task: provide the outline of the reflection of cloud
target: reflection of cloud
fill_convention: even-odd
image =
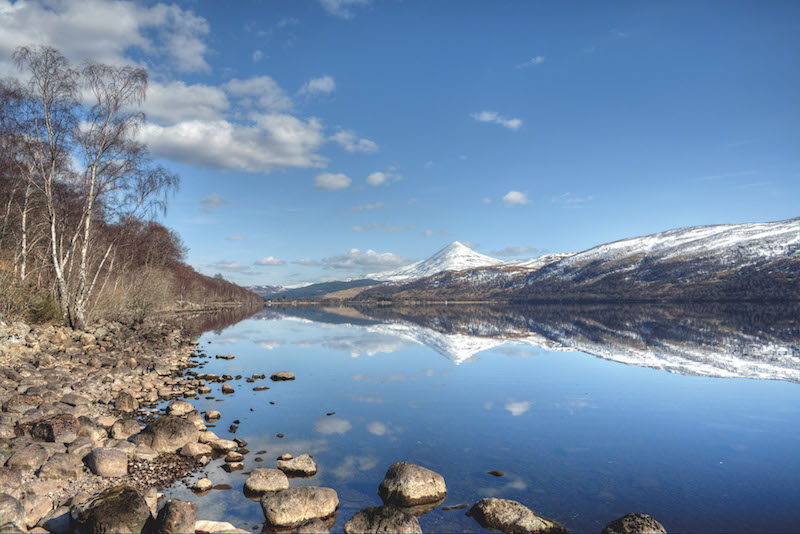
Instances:
[[[230,345],[238,343],[246,339],[245,337],[239,336],[228,336],[214,339],[215,343],[225,345]]]
[[[335,434],[343,434],[349,431],[352,427],[351,423],[345,419],[334,417],[323,417],[314,421],[313,426],[315,431],[326,435]]]
[[[478,494],[483,497],[501,497],[510,490],[514,490],[523,491],[527,489],[527,483],[520,477],[513,477],[511,480],[499,487],[486,487],[478,489]]]
[[[365,396],[353,394],[344,394],[340,396],[342,397],[349,398],[354,401],[358,402],[380,404],[384,404],[386,400],[382,397],[376,396]]]
[[[526,412],[532,407],[533,403],[530,401],[508,401],[503,407],[510,412],[513,416],[517,416],[521,415]]]
[[[485,404],[484,402],[484,409],[489,410],[491,410],[493,407],[493,402],[489,401],[488,400]]]
[[[362,354],[372,356],[380,352],[385,353],[392,353],[401,349],[409,345],[408,341],[395,336],[381,334],[367,333],[368,334],[349,336],[338,336],[329,338],[321,342],[323,347],[335,350],[341,350],[347,352],[353,357],[357,357]]]
[[[431,377],[435,375],[435,371],[436,370],[428,368],[430,369],[426,369],[424,372],[426,376]]]
[[[508,356],[526,358],[538,355],[539,351],[534,348],[526,348],[511,346],[501,346],[495,348],[493,352],[498,352],[504,354]]]
[[[286,343],[282,340],[273,340],[265,339],[263,340],[256,341],[256,345],[267,350],[272,350],[281,346]]]
[[[384,424],[380,422],[376,421],[371,421],[373,422],[368,423],[367,428],[368,432],[374,435],[381,436],[385,435],[390,433],[389,428]]]
[[[584,398],[578,397],[568,397],[562,402],[553,403],[556,409],[564,409],[568,411],[570,415],[574,415],[577,410],[590,409],[597,408],[597,405]]]
[[[399,382],[407,380],[415,380],[418,378],[414,376],[408,376],[402,373],[392,373],[394,374],[380,375],[373,375],[359,374],[351,375],[351,379],[355,381],[363,381],[371,383],[386,383]]]
[[[356,471],[368,471],[377,466],[379,459],[372,456],[363,456],[359,457],[353,456],[346,456],[342,464],[333,469],[332,472],[334,476],[340,479],[349,479],[354,477]]]

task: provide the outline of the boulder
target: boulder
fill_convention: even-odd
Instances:
[[[229,452],[237,449],[239,445],[235,442],[230,440],[220,439],[212,441],[208,444],[217,452]]]
[[[21,502],[6,493],[0,493],[0,523],[7,525],[11,524],[22,530],[25,530],[25,510]],[[7,532],[4,528],[1,532]]]
[[[423,467],[406,462],[397,462],[391,465],[379,487],[379,494],[384,503],[404,507],[428,504],[440,501],[445,497],[447,492],[444,479],[441,475]]]
[[[29,424],[30,434],[33,439],[46,442],[70,443],[78,437],[79,421],[72,415],[58,415],[40,419]]]
[[[295,528],[310,520],[317,519],[325,520],[334,517],[338,509],[339,501],[336,491],[330,488],[314,487],[300,487],[281,490],[265,494],[260,500],[267,526],[277,528]]]
[[[115,439],[121,439],[126,440],[131,436],[140,432],[140,423],[134,419],[126,418],[121,418],[114,423],[111,427],[110,436]]]
[[[254,468],[244,486],[244,490],[245,494],[257,494],[285,489],[289,489],[289,482],[287,476],[281,471],[276,469]]]
[[[318,519],[314,519],[304,523],[295,530],[294,529],[293,534],[325,534],[329,533],[329,527],[322,520]]]
[[[221,413],[215,410],[211,410],[205,413],[205,420],[209,422],[218,421],[221,417]]]
[[[195,442],[186,444],[180,451],[180,455],[186,457],[195,457],[212,454],[212,447],[206,444],[199,443]]]
[[[191,489],[196,492],[202,492],[207,491],[213,488],[213,484],[208,478],[204,478],[199,480],[193,485]]]
[[[486,498],[479,501],[468,511],[466,515],[474,518],[482,527],[500,531],[511,534],[525,533],[567,534],[568,530],[557,522],[540,516],[520,503],[512,500],[495,498]]]
[[[317,473],[317,466],[313,459],[307,454],[303,454],[297,457],[287,460],[276,460],[277,467],[287,475],[297,477],[310,477]]]
[[[195,425],[189,421],[178,417],[170,416],[162,416],[151,423],[141,432],[142,442],[158,452],[174,452],[188,443],[196,442],[199,436],[199,432]]]
[[[124,392],[120,392],[117,396],[114,402],[115,407],[120,411],[126,413],[135,411],[139,408],[139,404],[135,397],[133,397],[130,393]]]
[[[293,373],[286,371],[281,371],[271,375],[270,379],[273,381],[286,381],[295,380],[295,376]]]
[[[138,444],[133,452],[133,458],[139,460],[147,460],[145,461],[153,460],[158,457],[158,453],[146,444]]]
[[[20,498],[20,488],[22,484],[22,480],[23,474],[20,468],[16,467],[7,466],[3,467],[0,467],[0,489],[3,492],[16,498]]]
[[[94,474],[104,477],[121,477],[127,475],[128,454],[120,450],[112,448],[95,448],[89,453],[85,459],[85,463]]]
[[[194,409],[193,405],[187,401],[179,400],[172,400],[167,406],[167,412],[169,415],[180,416],[185,415],[193,411]]]
[[[46,461],[40,470],[39,478],[44,479],[74,480],[84,476],[83,465],[80,456],[63,453],[56,453]]]
[[[150,510],[143,496],[134,488],[125,485],[108,488],[89,501],[75,505],[70,509],[70,530],[77,534],[120,533],[141,533],[146,523],[151,516]]]
[[[222,394],[231,394],[235,392],[234,388],[228,384],[224,384],[221,389]]]
[[[28,495],[22,503],[25,513],[25,526],[29,529],[35,527],[38,522],[50,512],[53,510],[53,500],[48,497],[40,495]]]
[[[61,397],[61,402],[68,405],[75,407],[76,406],[85,405],[89,404],[89,400],[85,397],[74,393],[68,393]]]
[[[203,532],[211,534],[250,534],[248,530],[239,529],[227,522],[222,522],[206,520],[198,520],[194,526],[194,533]]]
[[[36,471],[42,466],[49,456],[47,449],[40,445],[34,443],[16,451],[6,462],[6,466],[17,467],[26,471]]]
[[[159,512],[155,521],[154,534],[181,534],[194,532],[194,526],[197,519],[197,504],[193,502],[184,501],[176,499],[168,499]]]
[[[666,534],[664,527],[650,515],[641,513],[629,513],[607,524],[601,534]]]
[[[411,534],[423,534],[417,518],[404,512],[399,508],[389,505],[390,506],[372,507],[366,508],[356,513],[344,526],[344,533],[349,534],[385,533],[390,532],[400,534],[406,533]]]
[[[69,534],[69,523],[70,521],[69,508],[65,506],[60,506],[46,514],[44,518],[40,522],[47,531],[53,534]]]

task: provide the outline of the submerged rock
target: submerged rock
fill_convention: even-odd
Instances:
[[[397,507],[389,505],[390,506],[372,507],[366,508],[356,513],[344,526],[344,533],[349,534],[395,533],[400,534],[422,534],[422,530],[416,517],[407,514]]]
[[[444,478],[436,472],[408,462],[397,462],[391,465],[379,487],[378,493],[385,504],[392,504],[398,506],[405,507],[435,503],[444,499],[447,492]]]
[[[282,371],[272,375],[270,378],[273,381],[286,381],[295,380],[295,376],[293,373],[286,371]]]
[[[151,516],[150,510],[143,496],[136,490],[129,486],[115,486],[107,489],[89,501],[73,506],[70,512],[70,530],[78,534],[117,533],[141,533],[146,523]]]
[[[664,527],[650,515],[641,513],[629,513],[607,524],[601,534],[666,534]]]
[[[291,458],[287,460],[277,460],[277,467],[289,476],[306,477],[311,477],[317,473],[317,466],[313,459],[307,454],[303,454],[295,458]]]
[[[281,490],[265,494],[260,501],[267,525],[278,528],[295,528],[310,520],[317,519],[325,520],[334,517],[338,509],[339,502],[336,490],[320,487],[300,487]]]
[[[479,501],[468,511],[466,515],[474,518],[481,526],[494,530],[499,530],[508,534],[527,533],[558,534],[567,534],[568,530],[557,522],[540,516],[520,503],[512,500],[495,498],[486,498]]]

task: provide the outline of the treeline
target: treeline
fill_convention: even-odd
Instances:
[[[141,320],[155,311],[204,307],[233,302],[260,303],[260,297],[224,279],[201,275],[183,262],[187,250],[178,235],[152,219],[166,208],[168,196],[178,188],[179,177],[151,160],[146,146],[136,140],[136,133],[144,118],[137,110],[146,96],[147,74],[146,70],[89,63],[75,69],[57,50],[49,47],[18,48],[14,55],[22,78],[0,81],[0,318],[26,318],[32,321],[63,319],[78,329],[97,319]]]

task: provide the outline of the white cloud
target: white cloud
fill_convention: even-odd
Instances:
[[[343,173],[323,173],[315,177],[314,185],[317,189],[328,190],[335,190],[347,188],[351,184],[352,180]]]
[[[339,269],[353,269],[366,268],[378,270],[398,267],[412,263],[412,260],[402,257],[392,253],[379,253],[373,250],[368,250],[363,252],[356,248],[353,248],[345,254],[321,259],[324,266]]]
[[[264,75],[245,79],[233,79],[224,84],[223,88],[232,96],[245,99],[244,105],[248,104],[252,101],[256,102],[260,107],[270,112],[281,112],[289,110],[293,107],[293,102],[286,92],[269,76]]]
[[[388,178],[388,174],[381,172],[376,172],[369,174],[366,180],[367,184],[372,186],[376,186],[381,185],[387,182]]]
[[[508,401],[503,407],[508,411],[514,416],[518,416],[523,414],[529,410],[534,404],[530,401]]]
[[[492,251],[491,254],[495,256],[506,257],[511,257],[526,256],[535,255],[541,252],[539,249],[533,247],[523,246],[514,246],[510,247],[507,247],[503,249]]]
[[[529,204],[529,200],[527,194],[517,191],[512,190],[502,197],[503,202],[508,206]]]
[[[347,130],[342,130],[330,137],[330,140],[335,142],[342,146],[347,152],[374,152],[378,150],[378,145],[373,141],[363,138],[359,138],[353,131]]]
[[[522,125],[522,120],[518,118],[506,118],[493,111],[483,111],[469,115],[474,119],[480,122],[484,122],[498,124],[506,128],[513,130],[519,129]]]
[[[335,81],[331,76],[326,75],[321,77],[311,79],[304,84],[298,92],[302,95],[311,96],[319,94],[330,94],[335,90],[336,86]]]
[[[215,192],[199,201],[203,207],[203,211],[210,213],[214,210],[228,203],[228,201],[223,199]]]
[[[321,6],[330,14],[345,19],[351,19],[354,15],[351,8],[361,6],[365,6],[370,4],[372,0],[320,0]]]
[[[275,256],[267,256],[262,258],[255,261],[255,264],[259,266],[280,266],[285,265],[285,261],[274,257]]]
[[[318,261],[311,258],[301,258],[296,260],[292,261],[293,264],[295,264],[303,266],[314,266],[319,265]]]
[[[594,196],[590,195],[581,196],[573,193],[568,192],[561,195],[555,196],[551,199],[553,203],[561,204],[572,207],[579,207],[592,200]]]
[[[230,235],[232,236],[227,236],[225,239],[229,241],[241,241],[245,240],[244,236],[238,235]]]
[[[352,427],[351,423],[346,419],[334,417],[324,417],[315,420],[313,423],[314,431],[327,435],[334,434],[343,434],[350,430]]]
[[[245,125],[222,120],[187,120],[168,126],[144,124],[139,133],[140,139],[147,144],[153,154],[198,166],[205,166],[218,169],[268,173],[277,168],[290,167],[320,167],[327,163],[325,159],[314,152],[324,141],[321,124],[314,117],[306,121],[284,114],[252,115],[253,123]]]
[[[378,211],[384,208],[385,204],[382,202],[376,202],[374,203],[370,203],[362,205],[358,205],[353,207],[348,210],[350,213],[354,213],[368,211]]]
[[[539,65],[545,62],[546,58],[542,56],[536,56],[524,62],[517,65],[517,68],[521,68],[520,69],[534,66]]]
[[[252,54],[251,58],[254,63],[256,63],[260,62],[264,55],[262,51],[257,49]]]
[[[165,83],[155,82],[150,82],[148,86],[147,97],[144,103],[143,110],[149,120],[164,123],[172,123],[184,120],[220,120],[231,105],[224,91],[219,88],[200,84],[187,84],[181,81],[174,81]]]

